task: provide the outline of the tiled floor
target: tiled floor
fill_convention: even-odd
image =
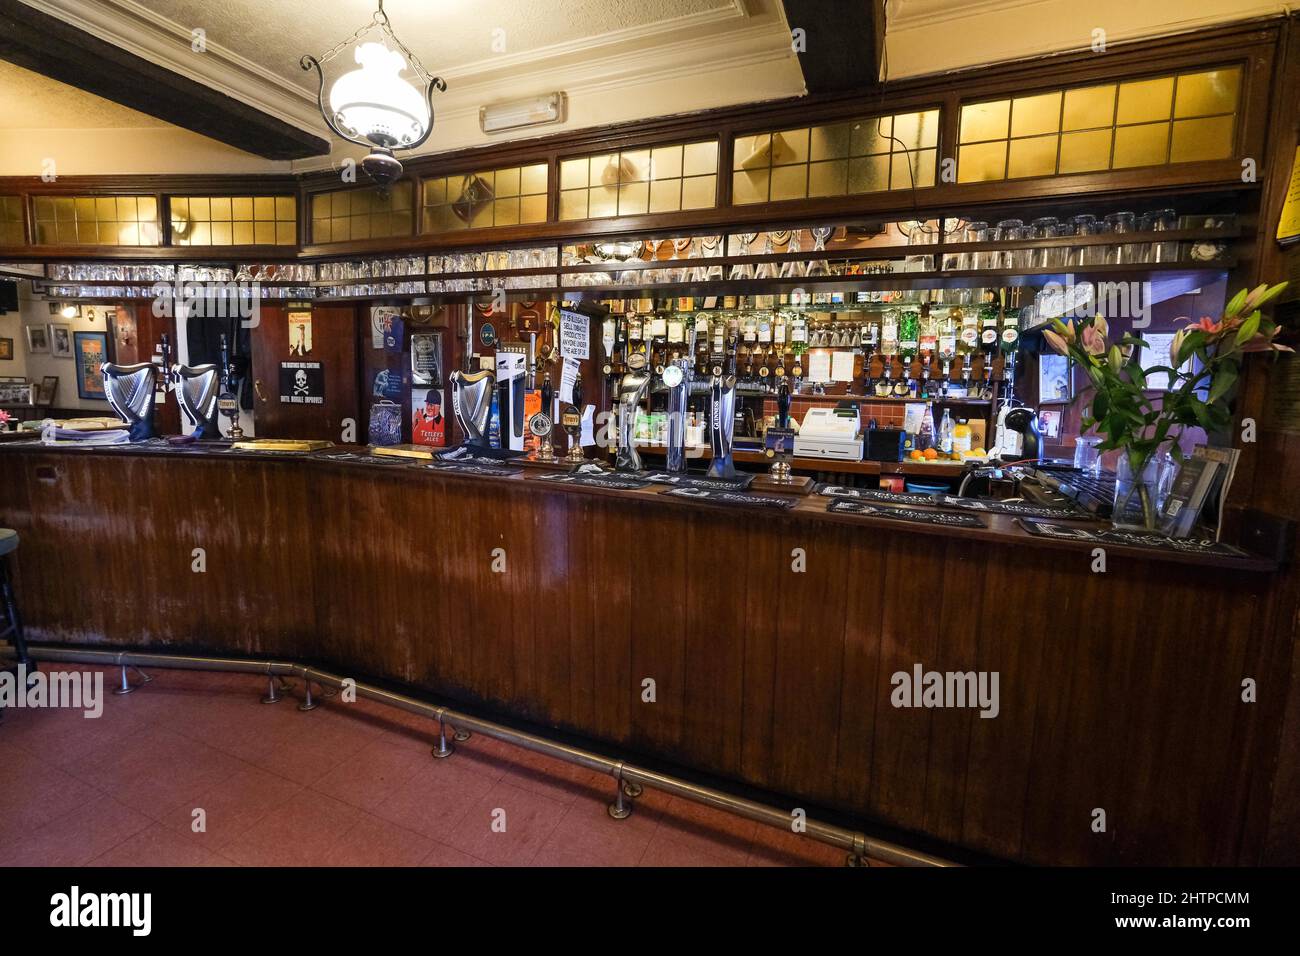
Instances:
[[[332,699],[311,713],[300,713],[292,699],[268,707],[258,703],[265,683],[254,676],[154,670],[152,684],[126,697],[110,696],[116,672],[105,672],[105,713],[95,720],[67,710],[7,710],[0,725],[0,865],[121,866],[149,865],[676,866],[843,865],[843,851],[647,789],[630,818],[615,822],[605,811],[613,790],[610,778],[475,734],[446,760],[429,757],[431,722],[363,701],[347,705]]]

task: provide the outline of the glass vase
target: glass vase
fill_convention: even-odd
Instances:
[[[1135,468],[1127,453],[1120,455],[1116,467],[1116,485],[1111,524],[1117,529],[1161,533],[1161,512],[1170,488],[1175,467],[1171,456],[1165,452],[1157,452],[1147,457],[1141,464],[1141,469]]]

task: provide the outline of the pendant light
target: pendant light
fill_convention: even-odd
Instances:
[[[318,106],[329,128],[342,139],[371,149],[361,163],[363,170],[384,190],[402,174],[402,166],[393,151],[418,148],[429,138],[433,125],[432,91],[446,91],[445,81],[428,73],[415,55],[396,37],[384,9],[380,0],[371,21],[318,58],[305,54],[299,62],[303,70],[315,69],[319,77]],[[354,43],[357,68],[336,78],[326,96],[326,80],[322,66]],[[357,42],[377,28],[393,46],[383,41]],[[423,91],[400,75],[409,66],[424,87]]]

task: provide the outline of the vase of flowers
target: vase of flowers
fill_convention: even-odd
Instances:
[[[1139,337],[1128,333],[1110,343],[1108,322],[1099,315],[1090,320],[1055,321],[1043,334],[1049,346],[1081,367],[1089,377],[1091,404],[1082,421],[1084,431],[1095,429],[1102,437],[1099,450],[1120,450],[1113,523],[1154,533],[1160,531],[1159,513],[1176,465],[1178,441],[1186,427],[1199,427],[1210,433],[1225,431],[1232,422],[1227,399],[1239,376],[1243,358],[1247,353],[1293,351],[1275,340],[1280,328],[1260,310],[1286,288],[1287,283],[1241,291],[1228,302],[1220,319],[1205,317],[1177,329],[1169,348],[1169,365],[1141,368],[1140,349],[1150,347]],[[1147,380],[1155,374],[1168,376],[1164,392],[1152,391]]]

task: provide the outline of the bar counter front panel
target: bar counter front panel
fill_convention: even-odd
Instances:
[[[1046,548],[1026,535],[931,533],[826,515],[819,497],[783,514],[712,508],[635,492],[596,493],[525,478],[490,479],[299,458],[8,448],[0,452],[0,522],[20,531],[19,590],[31,640],[288,658],[396,682],[791,797],[1006,859],[1055,864],[1233,864],[1260,858],[1268,810],[1268,774],[1276,758],[1281,693],[1242,705],[1242,678],[1285,688],[1287,639],[1278,625],[1273,575],[1113,553],[1106,573],[1094,573],[1089,548]],[[891,675],[926,670],[998,672],[999,714],[982,719],[977,708],[896,708]],[[655,702],[643,702],[644,680],[655,681]],[[1092,828],[1097,808],[1106,813],[1105,833]],[[806,554],[806,571],[795,571],[795,548]],[[207,571],[191,570],[200,547]]]

